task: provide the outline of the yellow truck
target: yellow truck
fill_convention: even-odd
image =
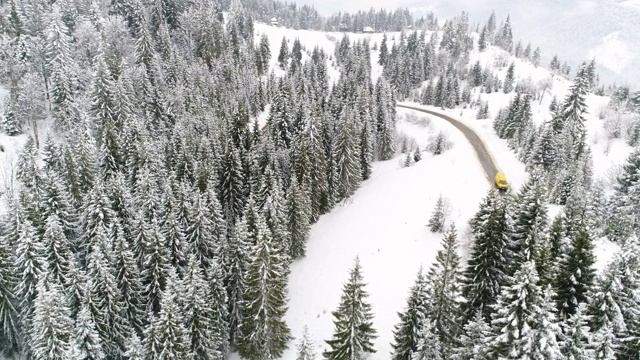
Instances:
[[[507,191],[509,186],[503,173],[499,172],[498,172],[495,177],[495,184],[499,191]]]

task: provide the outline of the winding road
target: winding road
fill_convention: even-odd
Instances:
[[[476,133],[476,132],[469,127],[458,120],[451,117],[445,114],[413,105],[398,103],[395,105],[399,108],[403,108],[425,113],[438,117],[445,120],[460,130],[467,139],[474,149],[479,160],[485,172],[487,179],[491,185],[493,185],[496,173],[499,172],[498,167],[484,143]]]

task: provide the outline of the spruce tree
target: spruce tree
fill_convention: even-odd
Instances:
[[[144,307],[143,292],[144,290],[140,274],[140,270],[135,261],[134,255],[121,231],[117,231],[115,237],[114,242],[113,261],[117,286],[121,293],[127,319],[136,332],[141,332],[144,318]]]
[[[197,193],[193,197],[193,202],[189,211],[188,223],[185,234],[186,239],[192,252],[198,255],[200,262],[206,269],[214,258],[215,254],[219,252],[221,244],[216,241],[220,234],[211,221],[212,215],[206,205],[206,199],[203,194]]]
[[[106,358],[105,354],[102,348],[102,343],[96,329],[96,326],[92,318],[88,307],[84,305],[78,313],[75,325],[75,339],[78,352],[74,358],[80,360],[101,360]]]
[[[61,286],[57,283],[55,279],[48,280],[46,274],[37,284],[37,295],[34,301],[34,309],[32,323],[30,330],[29,352],[34,360],[65,360],[75,358],[75,345],[73,329],[73,321],[70,316],[70,311],[65,301],[59,301],[63,298]]]
[[[459,345],[455,348],[451,358],[453,360],[488,360],[487,350],[488,352],[487,340],[489,337],[491,329],[479,311],[473,319],[464,326],[464,331],[460,338]]]
[[[290,186],[286,206],[286,223],[287,231],[290,236],[290,243],[288,249],[288,254],[291,259],[295,259],[304,257],[306,252],[306,243],[309,236],[310,226],[309,222],[311,204],[306,189],[300,187],[294,176]]]
[[[249,262],[245,276],[246,285],[240,305],[242,320],[240,324],[241,334],[238,345],[240,355],[249,359],[267,359],[281,356],[287,347],[287,343],[290,339],[290,331],[284,319],[287,310],[286,301],[288,270],[288,258],[284,252],[273,244],[272,235],[264,222],[260,220],[258,224],[258,240],[249,253]]]
[[[366,300],[368,293],[364,290],[365,282],[364,284],[359,258],[356,258],[354,266],[350,272],[350,278],[343,288],[343,293],[337,310],[333,312],[335,330],[331,340],[325,341],[331,348],[322,354],[326,359],[335,360],[356,360],[366,356],[367,353],[375,353],[373,346],[373,341],[377,336],[377,332],[373,327],[372,319],[373,315],[371,306]]]
[[[344,199],[350,197],[356,190],[362,180],[360,163],[358,159],[359,145],[356,140],[357,136],[356,125],[351,112],[344,109],[340,116],[336,131],[337,133],[332,155],[336,165],[335,171],[337,176],[336,190],[339,199]]]
[[[576,313],[563,324],[562,347],[561,349],[563,354],[567,360],[586,360],[594,358],[594,352],[591,348],[592,334],[587,323],[586,304],[583,303],[576,309]]]
[[[307,326],[305,325],[302,336],[298,343],[296,354],[296,360],[316,360],[316,353],[314,341],[312,340]]]
[[[448,211],[448,200],[440,194],[438,198],[433,212],[429,220],[428,225],[431,232],[443,232],[445,227],[446,219]]]
[[[182,359],[186,360],[193,359],[193,355],[190,350],[186,327],[185,329],[180,308],[178,296],[182,291],[176,272],[170,268],[168,276],[166,288],[163,292],[160,307],[161,309],[157,318],[153,318],[146,331],[144,345],[145,352],[148,359]]]
[[[563,359],[559,345],[556,340],[561,333],[554,311],[550,291],[541,289],[538,285],[538,276],[533,262],[525,262],[502,290],[494,307],[495,313],[492,314],[492,336],[490,340],[490,353],[491,358],[521,359],[525,358],[538,359]]]
[[[594,338],[597,347],[606,347],[610,346],[616,350],[620,349],[622,344],[626,337],[627,327],[621,306],[618,302],[620,298],[619,295],[623,290],[620,281],[621,275],[618,271],[618,267],[610,265],[601,275],[597,277],[594,286],[587,311],[590,316],[589,324],[594,333]],[[597,349],[597,352],[601,352],[605,349]]]
[[[246,216],[236,225],[226,248],[224,262],[224,266],[226,271],[225,278],[225,284],[227,292],[228,321],[229,333],[229,342],[232,348],[237,347],[239,338],[241,334],[240,327],[242,317],[240,306],[246,285],[245,275],[247,267],[249,247],[247,240],[249,230],[247,229]],[[247,209],[254,207],[252,199],[250,198],[247,205]]]
[[[420,341],[416,353],[409,359],[416,360],[443,360],[447,359],[443,356],[443,347],[440,341],[439,337],[434,334],[434,328],[432,324],[427,320],[423,327]]]
[[[513,82],[515,78],[515,64],[512,62],[509,67],[507,71],[507,73],[504,82],[503,92],[506,94],[510,93],[514,88],[513,83]]]
[[[460,257],[457,253],[458,243],[456,227],[452,224],[445,234],[442,243],[442,250],[439,250],[427,276],[428,282],[428,288],[429,310],[426,317],[433,327],[432,332],[438,339],[442,351],[441,356],[446,359],[450,357],[461,330],[459,325],[460,317],[460,305],[459,301],[461,280]]]
[[[10,250],[6,235],[0,236],[0,322],[4,325],[0,327],[0,353],[10,357],[18,351],[20,336],[20,331],[18,299],[15,292],[19,277],[13,270]]]
[[[209,303],[212,300],[210,288],[205,280],[199,257],[193,253],[190,258],[184,281],[183,311],[185,318],[186,333],[189,340],[188,347],[193,355],[194,360],[223,359],[223,354],[220,350],[220,345],[228,335],[226,330],[221,333],[216,333],[215,325],[216,317],[220,315],[214,313],[214,306],[221,306],[226,307],[226,302],[216,303]]]
[[[417,352],[418,346],[423,334],[423,330],[427,315],[429,305],[428,303],[427,284],[421,268],[418,273],[407,300],[407,305],[404,311],[397,314],[400,318],[400,322],[396,324],[393,332],[394,338],[392,345],[393,350],[391,356],[392,360],[411,360],[412,354]]]
[[[492,311],[491,307],[495,302],[502,285],[505,281],[509,254],[507,254],[508,236],[510,230],[506,211],[507,201],[493,189],[483,200],[479,210],[470,221],[472,235],[474,241],[471,252],[464,274],[462,290],[463,297],[466,301],[463,307],[467,321],[471,319],[477,311],[481,312],[485,319],[489,319],[489,315]]]
[[[554,287],[557,294],[557,305],[561,315],[564,318],[572,316],[580,303],[587,302],[588,298],[587,295],[593,284],[595,275],[595,271],[593,267],[595,262],[594,247],[591,233],[589,228],[584,222],[578,224],[570,238],[565,250],[560,255],[558,261],[557,274]]]

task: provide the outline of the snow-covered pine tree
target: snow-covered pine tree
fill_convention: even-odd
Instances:
[[[0,322],[4,325],[0,327],[0,353],[10,357],[19,351],[20,329],[18,299],[15,292],[19,277],[14,271],[11,261],[11,254],[8,240],[8,236],[3,234],[0,238]]]
[[[595,334],[594,339],[597,353],[606,352],[605,348],[610,347],[616,351],[620,348],[626,337],[627,326],[619,303],[620,295],[623,290],[620,280],[621,276],[619,270],[615,264],[610,264],[608,268],[601,274],[597,277],[592,291],[593,295],[590,299],[586,312],[590,315],[589,322],[590,327]]]
[[[4,105],[2,116],[0,120],[0,126],[4,133],[10,136],[14,136],[18,135],[22,133],[22,123],[18,117],[18,115],[14,109],[14,105],[11,99],[7,99]]]
[[[514,87],[513,83],[515,79],[515,64],[512,62],[509,67],[504,81],[503,91],[506,95],[512,91],[513,91]]]
[[[489,337],[491,329],[479,311],[464,327],[464,331],[460,338],[458,345],[454,350],[451,356],[451,360],[483,360],[487,359],[487,350],[488,352],[487,340]]]
[[[102,360],[106,358],[105,354],[102,348],[102,342],[97,332],[96,326],[92,318],[89,308],[85,305],[79,310],[75,324],[75,334],[74,338],[77,351],[73,359],[84,360]]]
[[[373,346],[373,341],[377,336],[377,331],[373,328],[373,324],[372,320],[373,316],[371,305],[366,301],[368,294],[364,289],[365,285],[359,258],[355,258],[354,266],[350,272],[350,278],[343,288],[343,292],[338,308],[333,313],[335,330],[331,340],[326,340],[326,342],[331,348],[323,353],[324,358],[331,360],[356,360],[361,358],[368,353],[375,353]]]
[[[102,250],[108,240],[105,235],[98,231],[88,260],[87,271],[88,283],[85,301],[90,311],[107,357],[118,357],[124,349],[125,342],[133,332],[126,315],[125,303],[115,277],[115,272],[111,261]]]
[[[547,205],[545,201],[546,190],[542,181],[540,174],[533,173],[519,192],[518,197],[511,216],[513,221],[512,228],[510,248],[515,257],[511,263],[511,268],[510,275],[514,274],[521,264],[527,261],[534,261],[538,270],[543,264],[541,262],[541,253],[548,240],[546,237],[548,221],[547,209]]]
[[[394,338],[392,345],[393,350],[391,356],[392,360],[411,360],[412,354],[416,353],[418,348],[419,342],[422,338],[424,324],[426,320],[429,303],[428,302],[427,285],[426,280],[421,268],[418,273],[407,300],[407,305],[403,312],[399,313],[400,321],[395,327],[393,332]]]
[[[595,354],[592,348],[592,333],[587,323],[588,317],[586,313],[586,304],[582,303],[578,307],[575,314],[563,323],[563,334],[561,344],[561,351],[567,360],[585,360],[594,359]]]
[[[461,319],[460,296],[460,289],[462,273],[460,267],[460,257],[457,253],[458,247],[457,231],[453,223],[444,235],[442,242],[442,249],[438,251],[435,261],[432,265],[426,277],[428,286],[427,292],[429,301],[427,320],[434,328],[430,331],[438,338],[442,359],[450,358],[462,329],[459,324]]]
[[[221,161],[221,170],[219,173],[219,185],[220,189],[218,193],[220,197],[220,201],[227,224],[234,224],[242,213],[244,206],[244,196],[243,192],[245,179],[243,179],[239,155],[237,151],[228,146]]]
[[[428,225],[431,232],[443,232],[445,225],[449,209],[448,208],[448,200],[440,194],[436,202],[434,210],[429,220]]]
[[[332,156],[335,162],[335,170],[338,182],[335,185],[338,199],[344,199],[350,197],[360,185],[362,172],[358,156],[360,149],[357,140],[357,125],[354,120],[352,112],[345,109],[341,113],[336,130],[336,138]]]
[[[287,343],[290,339],[290,330],[284,320],[287,309],[286,302],[288,275],[288,257],[281,248],[273,244],[273,236],[263,220],[259,220],[258,227],[258,240],[249,253],[249,262],[245,276],[245,287],[240,305],[241,320],[240,325],[241,336],[238,340],[238,351],[244,358],[259,360],[259,359],[279,357],[287,347]]]
[[[376,140],[377,148],[376,152],[378,160],[387,160],[392,158],[395,154],[395,105],[391,89],[387,80],[382,75],[378,80],[375,87],[375,106]]]
[[[506,276],[509,254],[507,254],[508,247],[508,235],[510,231],[510,226],[506,212],[507,200],[499,195],[496,190],[491,190],[488,195],[484,198],[479,210],[470,221],[471,229],[474,241],[471,252],[464,274],[462,290],[462,294],[466,302],[463,306],[467,322],[473,318],[476,312],[481,311],[485,319],[489,319],[489,315],[492,311],[491,307],[495,302]]]
[[[73,321],[70,315],[70,311],[66,302],[60,300],[64,298],[63,293],[60,285],[55,278],[47,279],[47,275],[44,273],[37,286],[37,295],[34,300],[33,304],[34,310],[30,330],[28,352],[33,360],[63,360],[76,358],[75,337],[73,331]]]
[[[143,345],[148,359],[180,359],[189,360],[194,358],[189,345],[189,340],[180,307],[180,301],[177,295],[183,292],[180,282],[174,269],[170,268],[168,274],[166,287],[162,294],[159,316],[152,319],[145,333],[146,336]]]
[[[225,275],[225,284],[227,292],[228,320],[229,332],[229,343],[232,348],[236,348],[241,335],[240,328],[242,321],[242,314],[240,308],[246,285],[245,275],[248,264],[249,248],[255,244],[249,242],[249,231],[247,221],[247,215],[236,224],[231,237],[227,245],[224,259]],[[249,198],[246,209],[248,211],[255,208],[252,198]]]
[[[215,322],[221,320],[217,318],[220,314],[215,313],[215,308],[221,306],[226,309],[226,299],[219,303],[211,303],[212,297],[211,290],[205,279],[199,257],[195,254],[191,254],[184,278],[184,297],[182,295],[183,307],[182,311],[185,315],[186,336],[189,340],[187,346],[192,354],[194,360],[205,360],[222,359],[224,354],[220,350],[222,344],[228,335],[227,329],[215,329]],[[224,330],[221,334],[215,330]]]
[[[46,253],[45,254],[48,266],[48,270],[49,276],[55,277],[60,284],[66,285],[68,281],[68,275],[71,266],[75,266],[76,259],[69,246],[69,242],[64,233],[60,220],[56,214],[54,214],[48,217],[45,228],[43,239]]]
[[[135,331],[138,333],[142,331],[142,325],[144,321],[144,311],[145,305],[143,299],[143,285],[141,279],[139,266],[138,267],[133,253],[129,247],[129,244],[121,230],[115,232],[113,248],[113,264],[115,272],[115,278],[117,286],[121,293],[127,319]]]
[[[443,347],[440,341],[440,338],[434,334],[434,326],[427,319],[423,327],[423,328],[417,350],[409,359],[412,360],[443,360],[447,359],[443,355]]]
[[[561,332],[560,326],[557,322],[550,291],[541,289],[538,285],[538,276],[533,262],[528,261],[524,263],[503,289],[493,307],[495,311],[492,315],[492,335],[489,341],[489,358],[532,359],[563,359],[557,339]]]
[[[594,246],[592,236],[589,228],[585,220],[583,220],[574,225],[574,229],[568,234],[569,238],[569,242],[560,254],[558,261],[556,278],[554,284],[555,290],[557,294],[557,305],[561,315],[564,318],[572,316],[579,304],[588,301],[587,295],[593,284],[595,275],[595,271],[593,267],[595,263]]]
[[[199,258],[199,263],[206,268],[214,258],[215,254],[218,253],[221,245],[215,242],[216,238],[215,229],[212,220],[212,215],[206,205],[206,199],[205,194],[197,192],[193,195],[193,201],[189,213],[188,220],[188,224],[185,232],[185,236],[191,252],[197,254]]]
[[[308,326],[305,325],[302,336],[298,343],[296,354],[296,360],[316,360],[316,353],[315,344],[311,337],[310,332],[309,334]]]
[[[277,59],[279,64],[282,69],[286,70],[288,67],[288,61],[290,56],[286,37],[283,37],[280,48],[279,54]]]
[[[290,237],[290,243],[288,249],[288,254],[291,259],[295,259],[304,257],[306,252],[306,243],[309,235],[310,227],[309,216],[310,218],[311,204],[306,189],[302,188],[294,177],[289,188],[286,205],[286,227]]]

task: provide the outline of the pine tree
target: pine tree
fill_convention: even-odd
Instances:
[[[277,59],[281,69],[286,70],[287,70],[288,66],[288,61],[290,56],[288,48],[287,41],[286,37],[283,37],[280,48],[279,54]]]
[[[464,326],[464,333],[461,335],[460,340],[451,357],[452,360],[483,360],[488,359],[487,351],[488,351],[487,343],[490,333],[490,328],[480,312],[478,312],[473,319]]]
[[[515,78],[515,64],[512,62],[507,71],[506,78],[505,76],[503,91],[505,94],[510,93],[513,89],[513,82]]]
[[[357,138],[356,125],[352,117],[352,113],[345,109],[341,114],[336,131],[336,140],[332,155],[336,165],[335,171],[337,175],[336,191],[339,199],[344,199],[350,197],[355,191],[360,184],[362,177],[360,162],[358,161],[359,145],[355,140]]]
[[[384,32],[380,47],[380,52],[378,62],[378,64],[383,66],[387,65],[388,58],[389,54],[388,53],[387,36]]]
[[[576,313],[564,323],[564,334],[562,344],[562,352],[567,360],[584,360],[593,359],[595,354],[592,349],[589,348],[592,340],[592,334],[587,324],[586,304],[582,303],[576,310]]]
[[[188,360],[194,358],[189,348],[189,340],[187,335],[187,331],[184,326],[179,304],[178,294],[182,291],[177,275],[173,269],[170,269],[168,276],[166,288],[162,294],[160,309],[161,309],[157,318],[153,318],[145,332],[146,337],[143,344],[147,359],[181,359]]]
[[[114,242],[113,261],[115,271],[115,280],[118,288],[121,292],[125,310],[126,318],[136,332],[140,332],[142,329],[143,318],[144,313],[143,286],[141,279],[139,267],[137,266],[133,252],[130,250],[129,245],[121,230],[116,231]]]
[[[533,262],[525,262],[502,290],[494,307],[495,312],[492,316],[492,331],[493,335],[490,340],[490,358],[527,359],[563,359],[559,345],[556,340],[561,331],[556,319],[549,291],[541,289],[537,284],[538,278]]]
[[[5,104],[0,122],[1,127],[5,134],[11,136],[15,136],[21,134],[23,130],[22,128],[22,124],[18,117],[14,108],[14,105],[10,99],[8,99]]]
[[[537,268],[544,265],[541,261],[541,253],[547,241],[545,236],[547,229],[548,218],[547,217],[547,206],[544,199],[546,191],[538,174],[532,174],[520,191],[512,217],[513,219],[511,239],[511,251],[516,257],[512,263],[512,273],[514,273],[524,261],[535,261]]]
[[[474,317],[475,312],[480,311],[487,320],[492,311],[491,307],[495,302],[506,276],[509,254],[507,254],[508,235],[510,231],[506,211],[507,202],[493,189],[483,200],[479,210],[470,221],[474,241],[471,252],[464,274],[462,294],[466,302],[463,307],[467,321]]]
[[[427,321],[423,327],[421,338],[416,352],[411,358],[411,360],[445,360],[442,354],[443,352],[443,348],[441,343],[439,337],[434,334],[434,329],[432,324]]]
[[[218,242],[221,234],[211,221],[212,215],[206,205],[206,199],[203,194],[197,193],[193,197],[193,201],[188,216],[188,223],[185,235],[188,244],[192,252],[198,255],[200,263],[206,268],[210,265],[222,244]]]
[[[67,304],[63,301],[59,300],[63,298],[61,287],[55,280],[48,281],[45,274],[42,279],[38,282],[37,296],[34,300],[34,309],[32,323],[30,330],[29,352],[34,360],[65,360],[75,358],[75,353],[73,327],[73,321],[70,316],[70,311]]]
[[[6,234],[0,237],[0,323],[4,324],[0,328],[0,353],[7,356],[11,356],[18,352],[20,336],[19,331],[20,331],[18,299],[16,295],[16,287],[19,277],[13,270],[10,250]]]
[[[75,266],[76,260],[70,249],[68,240],[63,231],[60,220],[54,213],[47,220],[43,240],[46,251],[46,256],[48,267],[49,276],[55,277],[59,283],[66,285],[68,282],[68,275],[71,266]]]
[[[274,246],[272,235],[264,222],[259,220],[258,227],[258,242],[253,246],[249,255],[249,263],[245,276],[246,286],[240,306],[241,320],[240,326],[242,335],[238,344],[238,349],[241,356],[250,359],[261,359],[279,357],[287,347],[287,343],[290,339],[290,331],[284,320],[284,316],[287,310],[286,303],[288,268],[287,264],[288,258],[278,247]]]
[[[88,268],[87,273],[89,281],[86,299],[87,305],[90,311],[107,357],[116,356],[123,350],[126,339],[132,334],[132,330],[126,317],[124,304],[121,291],[117,286],[113,266],[102,250],[108,240],[104,234],[98,231],[88,262]]]
[[[356,258],[354,266],[350,272],[350,277],[348,282],[344,285],[340,303],[337,310],[333,312],[335,331],[331,340],[325,342],[330,346],[330,350],[325,351],[323,355],[326,359],[335,360],[356,360],[361,358],[368,353],[374,353],[373,345],[373,341],[377,336],[377,332],[373,327],[372,320],[373,316],[371,306],[366,300],[368,294],[364,289],[363,277],[360,264],[359,258]]]
[[[80,360],[101,360],[106,358],[102,348],[101,340],[97,332],[96,327],[88,307],[84,305],[79,312],[75,324],[75,339],[78,352],[74,358]]]
[[[296,355],[296,360],[316,360],[316,354],[315,345],[312,339],[307,326],[305,325],[302,336],[298,344]]]
[[[295,259],[304,257],[306,252],[306,243],[309,236],[310,226],[309,221],[311,204],[308,197],[308,192],[299,186],[297,181],[294,176],[290,186],[286,206],[286,226],[291,238],[288,250],[288,254],[291,259]]]
[[[227,306],[224,301],[219,304],[211,303],[211,290],[205,280],[200,261],[198,255],[192,254],[189,260],[189,265],[185,274],[184,293],[181,300],[184,302],[183,309],[185,316],[186,336],[189,338],[188,347],[193,355],[194,360],[223,359],[223,354],[220,350],[220,346],[223,340],[227,336],[227,332],[217,333],[214,327],[217,314],[214,313],[214,306]]]
[[[572,316],[575,312],[580,303],[584,303],[588,300],[587,295],[592,286],[595,275],[593,266],[595,262],[594,249],[593,241],[591,237],[590,230],[586,224],[578,224],[578,226],[570,236],[569,243],[566,250],[559,256],[557,275],[555,282],[555,289],[557,293],[557,305],[561,315],[564,318]]]
[[[429,221],[428,225],[431,232],[443,232],[445,226],[446,220],[448,213],[448,200],[442,196],[442,193],[438,198],[436,202],[435,208]]]
[[[618,268],[610,265],[601,275],[597,277],[594,286],[593,295],[587,308],[590,319],[589,323],[594,333],[594,338],[597,348],[596,353],[606,352],[606,347],[611,347],[617,352],[621,347],[623,341],[626,336],[627,328],[621,306],[618,302],[619,298],[618,294],[622,293],[622,285],[620,282],[621,274],[618,273]]]
[[[458,243],[456,227],[452,224],[445,234],[442,243],[442,250],[438,251],[435,261],[427,274],[428,284],[429,311],[426,317],[433,327],[432,332],[438,339],[442,351],[441,356],[446,359],[450,357],[455,344],[461,331],[459,324],[460,318],[460,303],[459,305],[461,279],[462,275],[460,269],[460,257],[457,253]]]
[[[392,355],[392,360],[411,360],[412,354],[416,353],[421,337],[422,339],[424,324],[427,318],[428,306],[427,284],[421,268],[418,273],[407,300],[407,306],[403,312],[398,314],[400,318],[400,322],[396,324],[393,332],[394,338],[392,345],[393,350]]]
[[[244,180],[242,176],[240,159],[237,151],[228,146],[222,159],[219,188],[220,202],[228,224],[234,224],[238,217],[242,214],[244,199],[243,191],[244,185]]]
[[[247,241],[249,234],[246,215],[235,227],[226,249],[225,260],[224,258],[226,274],[225,283],[227,291],[227,300],[229,321],[229,341],[231,346],[234,347],[238,345],[239,337],[241,336],[240,325],[242,322],[242,316],[240,308],[246,284],[245,274],[247,268],[249,243]],[[254,207],[252,199],[250,198],[247,205],[247,210]]]

